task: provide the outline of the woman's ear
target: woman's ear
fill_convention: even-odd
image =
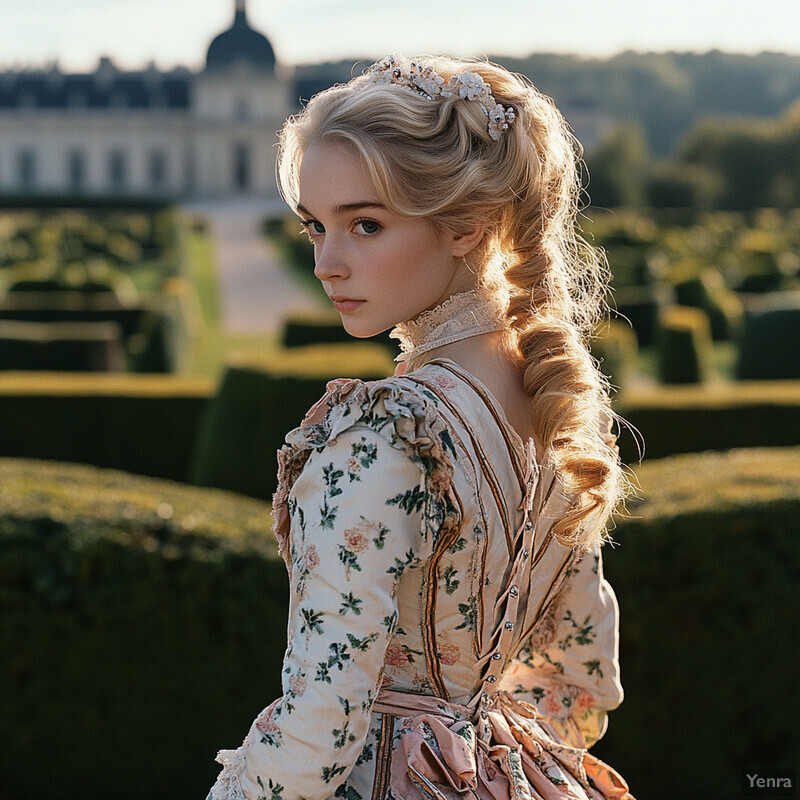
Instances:
[[[477,225],[466,231],[452,234],[452,255],[460,258],[465,256],[475,248],[483,239],[485,232],[485,227]]]

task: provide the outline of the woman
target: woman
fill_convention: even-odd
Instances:
[[[623,700],[617,660],[617,605],[602,574],[600,548],[607,519],[622,493],[622,472],[608,427],[611,417],[606,385],[584,345],[606,290],[601,257],[575,236],[579,178],[575,142],[553,104],[523,79],[495,65],[438,59],[423,63],[391,58],[375,63],[364,75],[319,94],[282,130],[280,168],[282,191],[314,243],[316,272],[351,335],[364,338],[393,327],[404,355],[395,377],[376,382],[336,380],[281,450],[279,487],[274,500],[275,531],[291,577],[290,614],[282,696],[257,717],[241,748],[217,755],[224,768],[209,798],[306,798],[630,798],[623,778],[584,750],[605,732],[606,714]]]

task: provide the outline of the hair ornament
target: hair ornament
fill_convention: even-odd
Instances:
[[[388,56],[376,62],[365,71],[371,82],[381,84],[393,84],[406,87],[430,100],[458,97],[468,101],[477,101],[488,118],[488,134],[496,142],[517,118],[512,106],[505,107],[496,101],[491,92],[491,87],[479,73],[467,71],[451,76],[447,81],[430,65],[409,61],[407,70],[396,56]]]

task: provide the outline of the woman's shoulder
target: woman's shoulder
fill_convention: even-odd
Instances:
[[[278,453],[278,486],[273,499],[273,513],[276,535],[286,530],[286,507],[291,490],[313,454],[324,452],[347,463],[353,448],[336,446],[346,436],[354,436],[353,445],[363,449],[367,444],[364,440],[371,437],[385,460],[390,451],[409,460],[409,466],[424,475],[426,495],[430,502],[429,514],[432,520],[439,519],[449,505],[447,501],[457,458],[446,422],[437,409],[432,397],[412,381],[400,375],[380,380],[340,379],[328,383],[325,394],[308,412],[300,425],[286,435],[285,443]]]
[[[299,426],[286,435],[286,444],[301,449],[319,449],[350,428],[356,426],[365,427],[388,439],[392,445],[400,448],[429,446],[431,439],[441,439],[445,426],[445,421],[438,409],[435,396],[425,390],[424,386],[405,376],[392,376],[384,379],[369,381],[343,378],[329,382],[321,399],[309,409]]]
[[[412,380],[402,376],[393,376],[381,380],[339,379],[329,382],[324,395],[306,414],[301,424],[286,435],[285,444],[279,452],[279,491],[291,483],[314,451],[321,451],[347,433],[379,437],[392,448],[404,452],[439,487],[449,486],[456,457],[447,423],[437,407],[434,396]]]

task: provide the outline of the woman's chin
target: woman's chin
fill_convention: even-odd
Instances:
[[[342,315],[342,324],[346,332],[351,336],[355,338],[361,339],[373,337],[386,330],[390,329],[394,325],[385,325],[375,324],[371,325],[362,320],[348,319],[346,315]]]

